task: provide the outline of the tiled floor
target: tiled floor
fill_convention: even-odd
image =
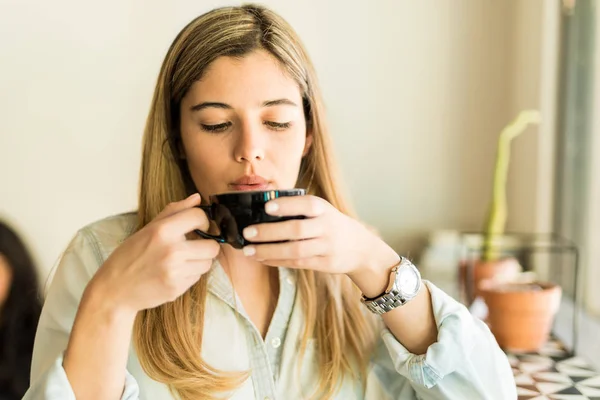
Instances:
[[[538,353],[508,354],[509,361],[512,366],[518,388],[518,400],[600,400],[600,372],[594,371],[586,361],[578,357],[570,357],[557,340],[551,340]]]

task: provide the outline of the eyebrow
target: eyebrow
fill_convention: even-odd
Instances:
[[[198,104],[191,107],[191,112],[199,111],[208,108],[214,108],[225,109],[229,110],[234,108],[226,103],[214,102],[204,102]],[[262,107],[270,107],[280,105],[286,105],[291,106],[298,107],[298,105],[292,101],[285,98],[280,98],[282,99],[270,100],[266,101],[262,103]]]

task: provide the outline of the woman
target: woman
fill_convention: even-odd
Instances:
[[[11,400],[21,399],[29,386],[29,378],[34,339],[41,310],[41,303],[38,294],[38,284],[35,266],[29,253],[24,244],[15,231],[4,222],[0,222],[0,400]]]
[[[471,317],[466,309],[426,281],[422,286],[412,266],[351,216],[339,193],[317,80],[308,57],[293,29],[275,13],[257,5],[215,9],[189,23],[175,39],[162,65],[145,131],[138,213],[108,218],[82,229],[70,244],[57,271],[43,311],[33,361],[32,386],[26,399],[206,399],[221,398],[244,399],[415,399],[516,398],[510,366],[485,325]],[[311,218],[248,227],[243,234],[254,242],[284,242],[246,246],[243,251],[191,236],[190,231],[208,229],[208,220],[198,205],[213,192],[308,187],[309,195],[271,201],[267,210],[274,215],[305,215]],[[416,295],[400,307],[397,301],[377,320],[361,302],[360,291],[371,308],[388,285],[398,281],[399,270],[410,272]]]

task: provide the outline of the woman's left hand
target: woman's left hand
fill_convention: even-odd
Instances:
[[[326,272],[351,274],[368,265],[378,254],[385,254],[389,260],[390,254],[395,254],[391,248],[361,223],[342,213],[325,200],[315,196],[308,195],[304,196],[284,197],[267,202],[265,209],[268,213],[275,216],[292,216],[303,215],[308,218],[253,225],[244,229],[244,237],[254,243],[244,248],[244,253],[266,265],[316,270]],[[280,241],[283,243],[263,243]]]

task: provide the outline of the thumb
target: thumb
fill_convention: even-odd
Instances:
[[[154,220],[159,220],[168,217],[186,209],[188,209],[200,205],[201,201],[201,197],[199,193],[195,193],[182,200],[175,202],[169,203],[157,216]]]

